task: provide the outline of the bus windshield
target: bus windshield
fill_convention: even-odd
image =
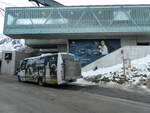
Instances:
[[[23,60],[23,62],[21,64],[20,69],[23,70],[26,68],[27,60]]]

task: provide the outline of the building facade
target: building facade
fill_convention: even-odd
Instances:
[[[40,49],[43,51],[54,52],[69,52],[75,54],[76,58],[81,60],[82,66],[84,66],[124,46],[135,46],[142,45],[146,46],[150,45],[150,5],[115,5],[113,6],[85,6],[63,7],[22,7],[6,8],[5,21],[4,30],[4,34],[12,38],[19,39],[25,39],[27,45],[33,48]]]

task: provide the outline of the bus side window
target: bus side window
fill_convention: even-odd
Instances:
[[[57,71],[57,67],[55,63],[54,63],[52,64],[51,64],[50,68],[51,72],[50,75],[56,75]]]

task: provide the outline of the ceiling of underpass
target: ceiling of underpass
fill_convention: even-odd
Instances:
[[[90,34],[86,34],[82,35],[84,34],[78,35],[80,34],[76,35],[72,35],[73,34],[69,35],[65,35],[64,37],[58,36],[55,38],[54,37],[52,38],[48,37],[50,38],[45,38],[41,37],[43,38],[36,37],[33,39],[34,38],[30,39],[25,39],[26,46],[27,44],[30,47],[40,49],[55,48],[57,48],[58,45],[66,45],[68,44],[68,40],[77,40],[92,39],[121,39],[125,38],[132,39],[140,39],[145,38],[149,39],[149,35],[148,34],[142,35],[141,34],[139,35],[128,34],[128,35],[123,34],[121,35],[122,34],[118,35],[104,35],[92,34],[94,35]]]

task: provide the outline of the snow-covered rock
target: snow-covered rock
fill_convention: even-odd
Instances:
[[[146,56],[146,57],[131,61],[131,69],[126,70],[128,74],[124,75],[123,70],[123,64],[119,64],[111,67],[104,68],[100,68],[94,71],[95,70],[91,70],[86,72],[82,72],[82,75],[85,80],[98,83],[102,81],[107,82],[115,82],[119,84],[127,84],[131,86],[137,86],[135,87],[141,86],[141,87],[145,86],[150,87],[150,55]]]
[[[25,49],[26,48],[25,43],[26,42],[22,39],[13,39],[8,37],[4,35],[0,35],[0,51],[21,51]]]

